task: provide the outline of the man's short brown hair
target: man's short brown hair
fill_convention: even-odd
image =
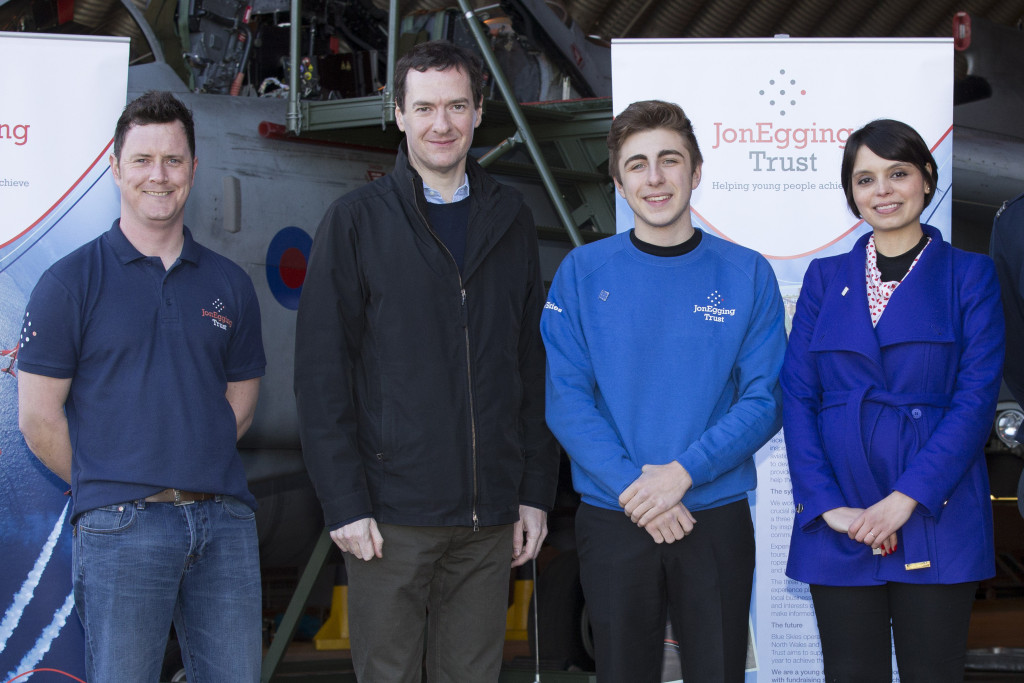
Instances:
[[[128,131],[133,127],[142,125],[172,123],[179,120],[184,129],[190,153],[195,159],[195,131],[192,111],[171,93],[166,91],[149,91],[126,105],[115,127],[113,155],[119,160]]]
[[[445,71],[451,68],[459,70],[469,78],[473,99],[473,108],[480,108],[483,100],[484,76],[480,59],[467,49],[445,40],[436,40],[418,44],[399,59],[396,65],[394,98],[397,107],[404,112],[407,74],[411,70],[425,72],[430,69]]]
[[[687,146],[691,158],[692,170],[704,162],[691,123],[681,107],[673,103],[657,100],[647,100],[632,103],[624,111],[614,118],[611,128],[607,137],[607,144],[609,151],[609,173],[616,180],[621,182],[620,170],[618,167],[620,150],[627,139],[634,134],[661,128],[665,128],[679,133]]]

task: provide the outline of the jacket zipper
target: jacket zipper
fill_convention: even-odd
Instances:
[[[466,353],[467,387],[469,401],[471,436],[471,451],[473,484],[472,505],[473,532],[479,531],[480,526],[477,512],[478,490],[477,455],[475,411],[470,346],[470,338],[468,328],[468,310],[466,305],[467,295],[457,263],[450,251],[444,243],[433,230],[429,222],[423,213],[416,198],[416,184],[413,180],[413,202],[420,217],[427,230],[447,255],[455,267],[459,282],[461,301],[461,321],[464,332]]]
[[[466,292],[462,285],[460,273],[460,285],[462,305],[462,320],[465,338],[468,392],[469,401],[471,432],[471,446],[473,477],[473,500],[472,509],[473,531],[479,531],[480,526],[477,511],[478,489],[476,436],[474,395],[472,381],[472,373],[470,347],[470,339],[468,329],[468,310],[466,306]]]

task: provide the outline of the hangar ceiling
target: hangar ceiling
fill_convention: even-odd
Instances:
[[[770,37],[780,33],[795,37],[947,37],[952,35],[952,18],[957,11],[964,11],[998,24],[1017,27],[1024,16],[1024,0],[549,0],[548,4],[563,10],[579,24],[585,33],[599,39],[630,38]],[[439,9],[455,4],[450,0],[413,0],[407,9]],[[375,4],[386,10],[387,0],[375,0]],[[495,2],[474,2],[479,8]]]

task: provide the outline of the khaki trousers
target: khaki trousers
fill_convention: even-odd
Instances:
[[[433,683],[484,683],[498,680],[503,652],[512,548],[512,525],[485,527],[475,532],[470,527],[416,527],[379,524],[383,541],[383,558],[363,561],[344,553],[349,585],[349,615],[353,662],[359,683],[418,683],[422,680],[425,632],[427,680]]]

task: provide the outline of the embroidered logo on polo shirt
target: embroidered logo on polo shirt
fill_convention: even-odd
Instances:
[[[227,330],[233,326],[233,321],[221,314],[225,308],[225,306],[221,299],[217,298],[211,304],[212,311],[202,308],[202,317],[209,317],[214,326],[223,330]]]
[[[734,316],[737,310],[725,308],[725,304],[724,297],[716,290],[706,297],[708,305],[702,306],[695,304],[693,313],[702,313],[705,321],[721,323],[725,322],[725,316]]]
[[[21,337],[19,345],[19,348],[22,348],[36,336],[36,331],[31,330],[32,324],[29,311],[26,311],[24,317],[24,323]]]

